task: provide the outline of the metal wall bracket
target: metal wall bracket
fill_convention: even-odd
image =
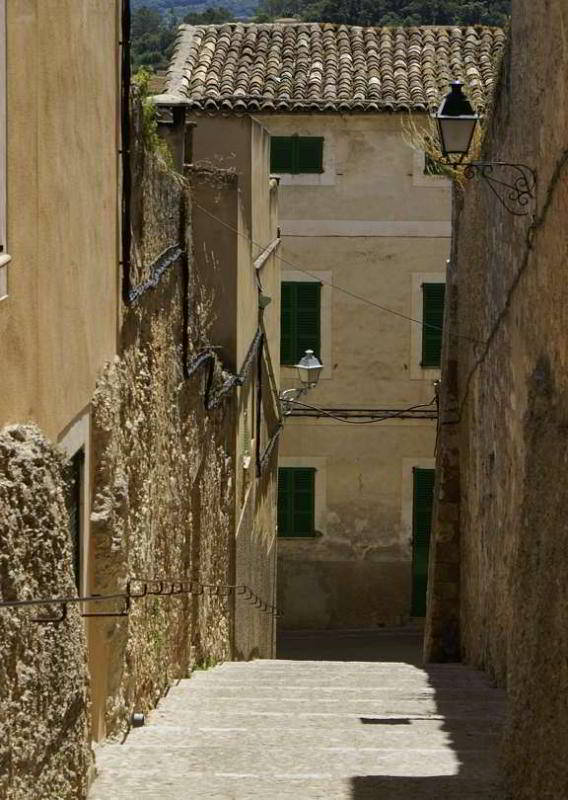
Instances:
[[[536,198],[537,176],[535,171],[527,165],[507,162],[475,162],[465,163],[443,159],[438,163],[456,170],[462,170],[464,177],[468,180],[478,177],[485,183],[504,208],[511,214],[515,216],[525,216],[529,214],[532,204]]]

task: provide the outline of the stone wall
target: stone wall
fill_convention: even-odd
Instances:
[[[138,296],[123,312],[120,355],[103,372],[92,402],[93,484],[91,583],[93,593],[108,594],[123,592],[128,580],[188,578],[205,584],[224,585],[232,583],[234,465],[232,449],[233,399],[230,395],[215,411],[208,411],[204,405],[205,388],[210,376],[207,363],[188,378],[186,369],[194,356],[210,345],[205,339],[209,306],[196,282],[193,267],[190,194],[182,179],[168,167],[160,153],[150,152],[139,128],[140,105],[134,105],[133,167],[131,289]],[[90,658],[96,731],[109,734],[124,729],[133,711],[148,711],[176,678],[187,676],[194,664],[226,660],[231,657],[232,596],[194,589],[194,594],[174,598],[150,596],[132,602],[129,616],[90,621]],[[225,379],[219,361],[213,360],[212,390]],[[163,260],[163,254],[177,247],[185,251],[172,261]]]
[[[510,710],[504,744],[504,759],[514,800],[562,800],[568,785],[567,747],[568,637],[565,617],[568,604],[568,529],[565,510],[568,500],[565,477],[568,446],[568,352],[566,345],[568,294],[566,275],[568,192],[568,95],[566,91],[568,8],[559,0],[536,4],[530,0],[514,0],[510,48],[506,57],[482,155],[483,159],[527,164],[537,171],[537,196],[527,216],[517,218],[507,213],[483,183],[477,182],[456,193],[454,241],[449,278],[449,311],[446,321],[435,536],[432,551],[426,656],[437,661],[462,657],[489,672],[508,692]]]
[[[202,396],[204,373],[184,381],[183,366],[183,281],[173,268],[143,302],[128,312],[124,325],[126,344],[121,357],[104,371],[93,401],[94,500],[91,527],[93,544],[93,592],[106,594],[123,591],[128,578],[173,579],[189,575],[205,583],[230,583],[232,468],[225,441],[225,421],[231,404],[210,415],[205,412]],[[176,599],[150,597],[133,602],[130,616],[110,622],[96,621],[95,650],[92,669],[104,671],[95,683],[105,698],[106,732],[116,731],[135,709],[145,711],[154,705],[173,679],[186,676],[194,660],[224,660],[230,656],[229,598],[204,595]]]
[[[33,618],[60,615],[60,606],[0,609],[0,797],[4,800],[78,800],[86,796],[87,774],[92,761],[88,738],[88,698],[85,636],[79,605],[69,605],[67,620],[56,625],[34,623]],[[0,432],[0,597],[3,601],[41,597],[67,596],[75,594],[71,545],[65,501],[65,476],[62,456],[34,426],[11,426]]]

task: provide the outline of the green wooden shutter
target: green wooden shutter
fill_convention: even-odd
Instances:
[[[426,601],[429,551],[435,475],[435,469],[421,469],[415,468],[414,473],[413,524],[413,555],[412,578],[412,616],[425,616],[426,610]]]
[[[311,468],[293,469],[294,490],[293,529],[292,536],[313,536],[315,525],[315,469]]]
[[[294,150],[293,137],[271,137],[271,157],[270,168],[272,172],[279,173],[290,173],[294,171]]]
[[[323,173],[323,137],[295,137],[295,151],[296,161],[294,171],[298,173]]]
[[[278,480],[278,536],[293,537],[309,537],[314,535],[315,521],[315,468],[280,468]]]
[[[314,282],[283,282],[281,286],[281,363],[285,365],[295,365],[309,348],[319,357],[321,344],[321,284]]]
[[[282,364],[292,364],[297,363],[295,359],[296,345],[296,283],[284,282],[281,285],[281,355],[280,359]]]
[[[313,350],[316,355],[320,355],[321,284],[313,282],[305,282],[296,284],[296,364],[304,355],[306,350]]]
[[[281,468],[278,471],[278,536],[289,536],[293,528],[293,478],[291,469]]]
[[[425,163],[423,173],[428,176],[439,176],[444,174],[444,165],[435,160],[428,152],[425,152]]]
[[[423,317],[422,340],[422,367],[439,367],[441,362],[442,333],[444,313],[445,289],[445,283],[426,283],[422,285],[423,293]]]

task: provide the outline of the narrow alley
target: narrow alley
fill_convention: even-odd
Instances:
[[[457,664],[420,666],[420,635],[408,632],[371,634],[367,633],[292,635],[281,642],[282,659],[227,663],[193,675],[172,688],[142,728],[132,729],[124,742],[105,743],[97,749],[98,776],[90,792],[90,800],[122,800],[141,797],[164,800],[240,800],[244,798],[283,798],[343,800],[398,800],[500,800],[497,747],[504,707],[504,692],[492,687],[483,674]]]

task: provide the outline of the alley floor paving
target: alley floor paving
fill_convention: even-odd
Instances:
[[[97,748],[97,773],[88,800],[272,800],[488,800],[499,800],[498,745],[504,710],[504,694],[491,686],[485,675],[460,665],[420,666],[418,636],[402,632],[395,634],[354,634],[287,637],[280,647],[281,659],[229,663],[198,673],[174,686],[148,718],[145,727],[132,729],[124,743],[105,743]]]

